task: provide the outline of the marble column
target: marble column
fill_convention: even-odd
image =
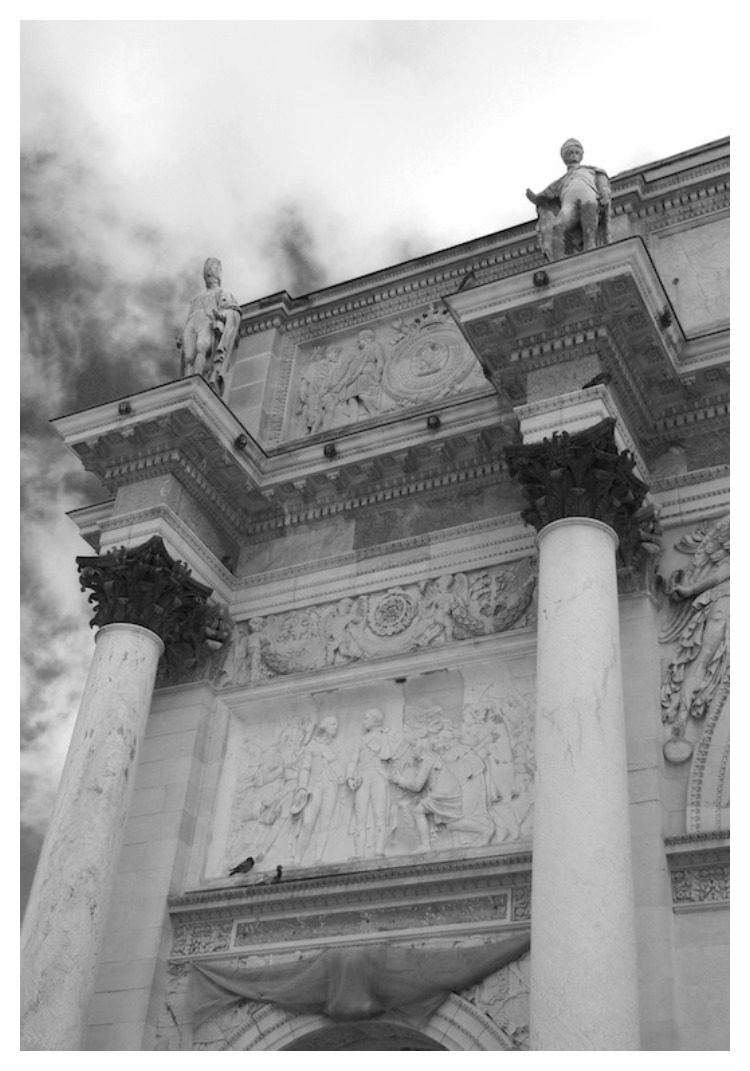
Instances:
[[[93,994],[99,949],[114,881],[118,854],[128,813],[139,749],[149,711],[159,660],[167,645],[197,648],[202,643],[209,589],[189,578],[187,567],[169,557],[157,536],[139,548],[115,551],[99,558],[78,558],[82,588],[92,588],[90,600],[98,605],[92,623],[98,626],[95,650],[23,924],[21,952],[22,982],[22,1050],[82,1050],[88,1007]]]
[[[616,553],[621,539],[631,558],[637,553],[639,510],[647,489],[632,473],[632,459],[614,446],[614,420],[606,420],[592,429],[509,450],[510,469],[521,481],[530,504],[523,517],[539,530],[539,579],[535,798],[531,922],[531,1048],[544,1051],[633,1050],[639,1049],[639,1019],[625,727],[620,651]]]

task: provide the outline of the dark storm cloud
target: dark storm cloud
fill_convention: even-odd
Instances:
[[[321,288],[329,282],[315,235],[308,221],[308,215],[298,205],[286,204],[279,207],[270,218],[262,248],[263,253],[273,265],[278,282],[277,290],[285,289],[293,296],[303,296]]]
[[[66,143],[62,132],[58,151],[22,153],[22,230],[21,299],[25,402],[34,404],[34,417],[39,418],[40,384],[45,386],[42,410],[54,415],[71,408],[94,405],[174,376],[177,365],[174,337],[179,305],[178,281],[165,275],[159,239],[151,230],[125,226],[115,205],[107,203],[107,190],[99,176],[76,158],[76,145]]]
[[[83,111],[50,97],[46,122],[38,120],[22,142],[21,263],[21,467],[22,807],[26,868],[30,869],[48,816],[91,654],[92,637],[86,596],[78,590],[74,556],[90,551],[65,515],[66,511],[108,497],[94,477],[85,473],[48,422],[52,419],[177,377],[180,364],[174,342],[196,283],[193,272],[182,268],[157,227],[121,213],[116,188],[107,180],[110,145]]]

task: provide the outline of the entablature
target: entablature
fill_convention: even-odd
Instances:
[[[529,928],[532,859],[528,846],[520,845],[512,851],[467,850],[464,858],[437,859],[348,871],[344,867],[285,871],[280,883],[272,883],[267,876],[260,879],[235,879],[233,886],[215,885],[170,898],[169,905],[173,928],[172,960],[248,952],[283,950],[292,946],[305,949],[351,942],[353,936],[361,944],[398,936],[420,936],[519,931]]]
[[[501,397],[517,406],[597,383],[607,383],[620,404],[629,427],[647,460],[653,458],[671,429],[726,416],[728,408],[728,365],[706,360],[706,354],[717,350],[694,345],[692,350],[642,238],[634,237],[551,263],[543,271],[519,275],[510,280],[461,291],[445,299],[457,323]],[[575,377],[593,374],[589,381],[575,383]],[[699,351],[707,367],[699,367],[695,349]]]
[[[673,909],[675,913],[729,907],[730,897],[730,833],[726,830],[709,833],[683,835],[664,839],[671,883]]]
[[[384,421],[375,427],[345,429],[337,438],[332,451],[319,442],[307,442],[265,451],[200,377],[193,377],[53,421],[56,427],[87,470],[95,474],[112,496],[122,487],[171,472],[236,540],[391,498],[465,481],[499,477],[505,470],[504,448],[514,435],[512,412],[501,413],[495,396],[465,401],[444,409],[434,422],[414,415]]]

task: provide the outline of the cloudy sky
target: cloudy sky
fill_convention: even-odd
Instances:
[[[74,557],[89,551],[65,511],[107,497],[50,430],[48,420],[174,378],[179,368],[173,340],[183,325],[187,300],[202,287],[201,266],[208,255],[221,257],[225,284],[243,302],[283,289],[297,295],[526,221],[534,214],[523,190],[543,187],[561,172],[558,147],[570,135],[583,140],[587,159],[612,174],[731,134],[721,103],[727,60],[719,19],[673,18],[668,11],[662,21],[163,21],[29,21],[21,24],[22,672],[22,830],[24,882],[33,870],[93,647],[85,596],[78,589]]]

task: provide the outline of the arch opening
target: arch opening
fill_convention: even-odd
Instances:
[[[384,1051],[388,1050],[413,1051],[438,1050],[446,1051],[445,1047],[426,1035],[401,1023],[382,1021],[354,1021],[356,1022],[336,1024],[312,1031],[284,1046],[284,1051]]]

